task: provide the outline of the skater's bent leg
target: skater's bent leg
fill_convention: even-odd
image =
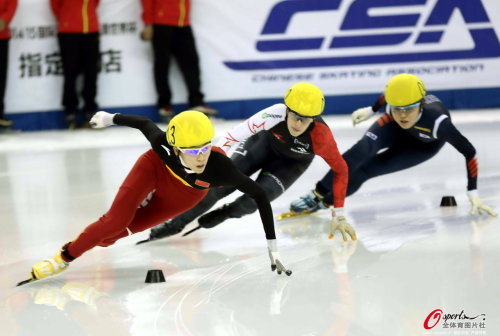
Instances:
[[[68,247],[68,251],[71,256],[76,258],[96,246],[101,245],[101,243],[110,239],[116,240],[127,235],[127,227],[134,217],[138,206],[141,202],[135,198],[132,191],[127,188],[122,187],[119,192],[110,210],[95,222],[86,227],[74,241],[72,241]],[[108,243],[102,246],[111,245]]]
[[[348,166],[349,174],[348,186],[346,196],[348,196],[358,189],[365,180],[360,177],[356,184],[351,186],[353,177],[360,173],[364,166],[369,165],[369,163],[376,155],[377,151],[381,149],[383,145],[386,145],[391,142],[387,139],[386,141],[375,141],[369,137],[365,136],[342,155]],[[332,184],[333,184],[334,175],[331,169],[323,178],[323,179],[316,184],[315,192],[324,197],[323,201],[328,204],[333,204]]]
[[[273,201],[285,192],[304,172],[310,164],[310,161],[299,161],[283,162],[275,161],[275,164],[272,164],[261,172],[257,178],[256,181],[263,189],[269,201]],[[227,206],[227,210],[231,218],[238,218],[251,213],[257,210],[257,204],[249,195],[243,195]]]
[[[316,192],[323,197],[331,193],[332,186],[333,180],[333,171],[329,170],[325,176],[319,181],[317,183],[315,189]]]
[[[76,239],[71,242],[67,247],[67,251],[73,258],[77,258],[85,252],[98,245],[104,241],[120,235],[124,232],[134,217],[138,207],[151,191],[155,188],[156,182],[156,172],[158,160],[151,155],[152,151],[148,151],[139,158],[121,186],[108,212],[96,221],[85,228]]]
[[[357,191],[366,180],[375,176],[372,173],[372,163],[382,150],[405,143],[411,136],[407,134],[394,122],[392,117],[384,114],[375,122],[370,127],[360,140],[349,149],[342,155],[348,166],[349,172],[349,178],[346,196],[350,195]],[[323,195],[325,195],[324,201],[329,204],[333,204],[333,196],[331,192],[332,185],[327,185],[327,182],[331,182],[333,178],[333,172],[329,171],[331,175],[328,181],[325,177],[319,191]]]
[[[400,171],[416,166],[432,158],[442,147],[445,142],[440,142],[432,144],[426,144],[418,142],[412,142],[408,140],[405,145],[399,146],[395,146],[377,155],[363,166],[349,173],[349,181],[347,195],[351,195],[359,189],[363,183],[372,178]]]

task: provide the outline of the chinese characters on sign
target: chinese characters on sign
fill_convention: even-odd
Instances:
[[[53,38],[57,37],[57,25],[49,25],[45,26],[41,26],[21,27],[22,28],[12,27],[11,30],[11,39],[25,39],[32,40],[36,39]],[[137,22],[119,22],[117,23],[105,23],[101,24],[100,31],[100,35],[115,35],[136,34],[137,30]]]
[[[27,39],[31,40],[36,39],[52,38],[56,37],[57,33],[57,25],[51,25],[47,26],[27,27],[18,28],[16,27],[11,27],[11,39]]]
[[[36,52],[23,52],[18,56],[19,66],[19,78],[28,78],[48,76],[63,76],[63,71],[61,58],[59,52],[46,53]],[[57,38],[57,25],[49,25],[45,26],[37,26],[17,28],[11,28],[12,39],[25,39],[30,40],[52,38]],[[120,73],[122,70],[122,50],[108,49],[101,52],[100,73]],[[137,22],[117,22],[115,23],[102,23],[100,30],[100,35],[114,35],[137,34]]]
[[[27,52],[21,54],[18,59],[19,63],[19,78],[26,78],[48,76],[62,76],[62,63],[59,51],[47,54],[37,53],[31,53]],[[122,51],[118,50],[110,49],[109,50],[101,51],[101,63],[100,72],[105,73],[120,73],[122,70]]]
[[[101,35],[114,35],[131,34],[135,34],[137,31],[137,23],[135,22],[123,22],[119,23],[105,23],[101,25],[101,29],[100,31]]]

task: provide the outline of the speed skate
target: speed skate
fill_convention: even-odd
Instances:
[[[277,220],[281,221],[281,220],[293,218],[308,216],[315,214],[318,211],[313,212],[307,211],[309,210],[305,210],[301,212],[296,212],[292,211],[281,213],[277,215]]]

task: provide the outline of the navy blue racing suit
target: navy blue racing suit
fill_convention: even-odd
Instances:
[[[360,140],[342,155],[349,168],[349,177],[347,191],[347,197],[357,191],[365,181],[375,177],[403,170],[415,166],[428,160],[438,153],[445,143],[449,143],[465,156],[468,182],[467,189],[472,190],[477,189],[478,166],[475,147],[456,129],[452,122],[449,111],[435,95],[426,95],[421,106],[421,114],[415,125],[409,129],[402,129],[394,120],[390,112],[384,114],[375,122],[371,126]],[[316,192],[325,197],[324,202],[328,204],[334,203],[331,191],[332,180],[334,175],[331,169],[316,186]],[[373,111],[377,111],[385,106],[384,96],[382,95],[372,107]]]

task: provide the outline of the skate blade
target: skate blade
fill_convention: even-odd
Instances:
[[[190,230],[183,234],[182,235],[183,237],[188,235],[202,228],[200,227],[202,226],[198,226],[195,228]]]
[[[139,241],[135,244],[138,245],[146,243],[153,241],[154,240],[148,239],[146,239],[144,240]]]
[[[37,280],[34,276],[34,274],[32,273],[30,278],[22,281],[17,284],[16,287],[19,286],[20,286],[33,282]]]
[[[281,220],[291,218],[307,216],[312,214],[312,213],[306,210],[302,212],[292,212],[292,211],[279,214],[277,217],[277,220]]]
[[[20,282],[16,285],[17,286],[15,287],[20,286],[36,281],[36,279],[31,279],[31,278]]]

